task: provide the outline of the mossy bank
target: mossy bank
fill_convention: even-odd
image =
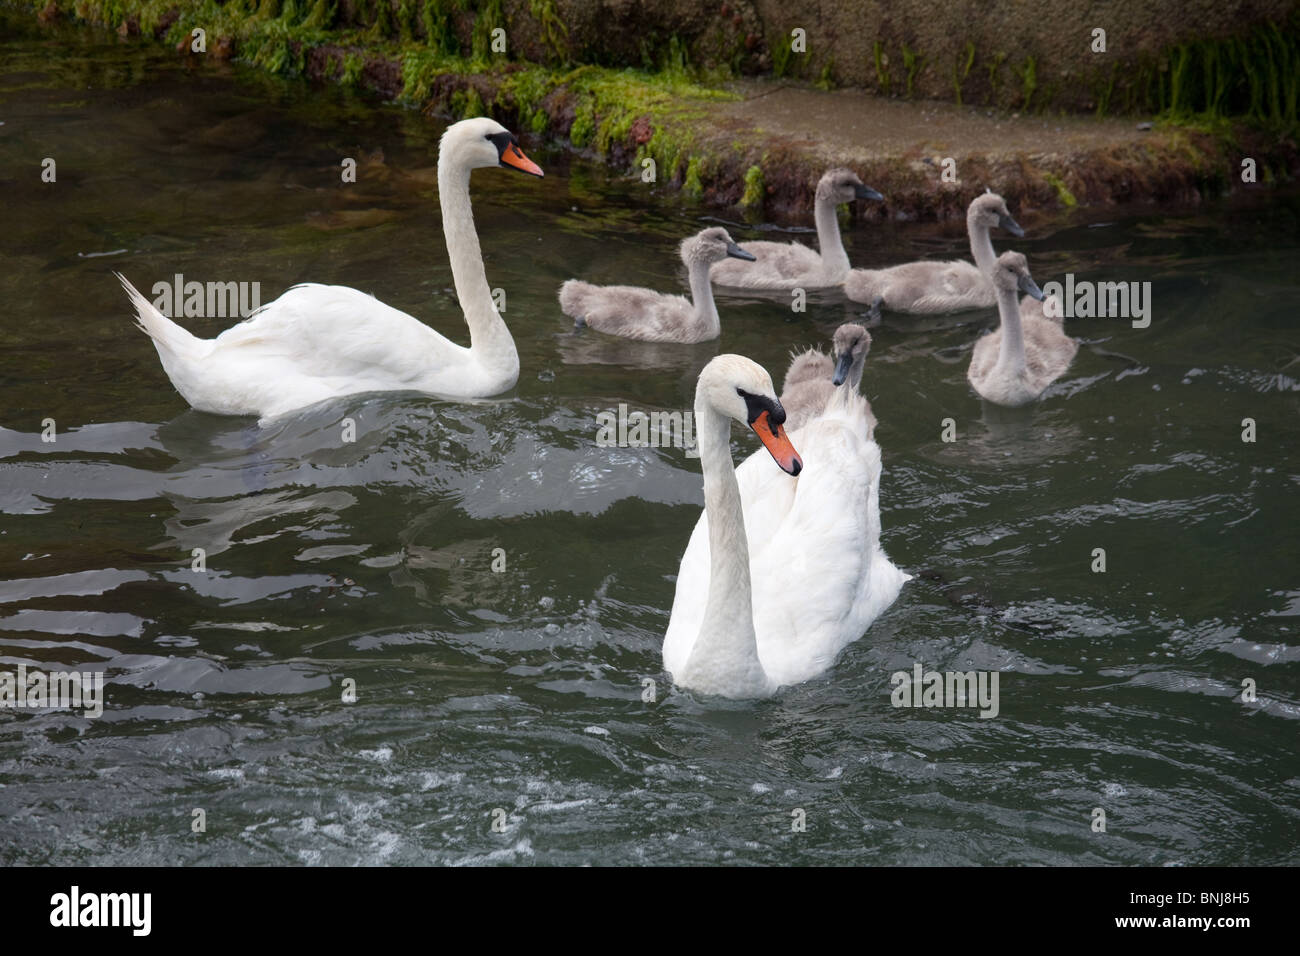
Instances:
[[[72,18],[175,47],[179,56],[238,59],[278,73],[353,86],[445,118],[490,114],[525,135],[556,139],[656,185],[680,190],[685,200],[734,209],[751,218],[802,214],[810,208],[815,180],[828,163],[849,164],[888,198],[865,213],[927,219],[960,215],[971,196],[989,186],[1023,209],[1137,201],[1187,202],[1208,194],[1292,181],[1300,169],[1296,138],[1300,72],[1300,24],[1294,3],[1220,4],[1199,23],[1183,14],[1157,29],[1115,14],[1108,26],[1086,29],[1082,19],[1060,49],[1014,41],[1042,24],[1013,23],[1006,12],[982,14],[972,5],[922,19],[934,40],[898,28],[914,2],[862,3],[856,27],[836,33],[839,13],[819,16],[811,3],[723,2],[715,8],[658,0],[637,4],[535,0],[35,0],[31,9],[43,22]],[[1105,51],[1096,50],[1098,28],[1106,30]]]

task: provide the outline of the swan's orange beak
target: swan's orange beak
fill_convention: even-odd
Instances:
[[[540,177],[544,176],[543,170],[535,163],[527,157],[515,143],[509,143],[501,153],[500,158],[501,165],[508,166],[525,173]]]
[[[788,438],[782,425],[772,425],[769,412],[765,410],[751,423],[751,427],[780,467],[789,474],[797,476],[803,468],[802,460]]]

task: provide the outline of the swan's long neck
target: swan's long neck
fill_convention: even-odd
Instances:
[[[749,554],[739,489],[729,446],[730,419],[718,413],[707,402],[697,399],[695,409],[709,533],[710,576],[707,601],[700,632],[693,646],[687,666],[701,690],[724,693],[728,696],[750,696],[768,689],[768,681],[759,661],[753,615]]]
[[[710,278],[710,263],[694,261],[688,266],[688,271],[694,309],[696,319],[715,337],[720,333],[720,321],[713,294]]]
[[[976,222],[974,216],[968,216],[968,232],[971,250],[974,261],[981,274],[987,275],[991,273],[995,265],[996,255],[991,239],[989,228]]]
[[[833,387],[822,415],[829,414],[833,408],[849,409],[855,401],[862,400],[860,388],[865,362],[865,356],[857,356],[844,381],[840,386]]]
[[[837,214],[837,206],[834,199],[818,199],[815,208],[815,221],[818,237],[820,254],[826,270],[830,273],[847,275],[850,268],[849,260],[843,245]]]
[[[1026,360],[1019,304],[1015,290],[998,289],[1001,338],[998,366],[1004,373],[1020,374],[1025,370]]]
[[[844,386],[851,386],[854,393],[860,393],[862,380],[864,372],[866,355],[865,351],[861,351],[855,358],[845,382]]]
[[[442,155],[438,167],[439,195],[444,231],[456,292],[470,332],[471,351],[482,368],[492,377],[510,380],[504,387],[512,385],[518,374],[519,360],[513,339],[495,305],[486,277],[479,242],[474,223],[469,192],[470,169],[456,162],[453,156]]]

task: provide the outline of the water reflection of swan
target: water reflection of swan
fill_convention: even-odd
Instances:
[[[556,347],[561,362],[565,365],[600,365],[639,370],[681,369],[692,380],[716,352],[718,346],[716,340],[687,349],[673,343],[642,342],[626,339],[563,332],[555,337]]]

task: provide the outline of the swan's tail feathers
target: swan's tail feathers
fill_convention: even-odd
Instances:
[[[877,548],[877,552],[872,562],[869,574],[869,587],[871,592],[881,603],[882,611],[896,600],[904,584],[913,577],[900,569],[889,560],[885,553]]]
[[[196,361],[202,358],[208,350],[207,344],[176,324],[153,305],[120,273],[114,273],[121,283],[136,311],[137,326],[152,338],[170,376],[171,370],[168,359],[183,361]]]

